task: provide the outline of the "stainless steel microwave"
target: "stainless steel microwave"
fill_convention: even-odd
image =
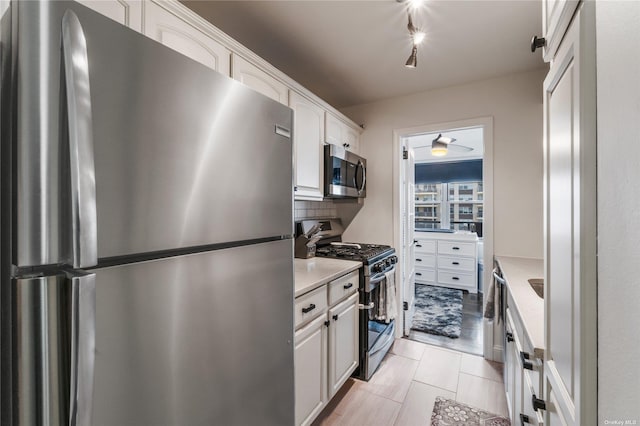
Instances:
[[[324,192],[324,196],[328,198],[364,198],[366,195],[366,160],[363,158],[348,151],[342,147],[335,145],[329,144],[324,146],[324,162],[325,168],[324,173],[325,179]]]

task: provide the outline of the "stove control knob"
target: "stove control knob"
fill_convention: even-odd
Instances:
[[[372,266],[372,270],[375,274],[376,273],[382,272],[383,269],[381,265],[378,263],[379,264],[375,264]]]

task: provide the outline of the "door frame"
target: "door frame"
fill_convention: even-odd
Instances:
[[[421,133],[431,133],[444,130],[455,130],[481,127],[483,131],[483,142],[484,146],[483,165],[484,214],[483,223],[483,293],[491,281],[491,272],[493,268],[494,244],[494,202],[493,179],[494,170],[493,161],[494,156],[493,149],[493,116],[488,116],[473,118],[445,122],[431,123],[413,127],[396,129],[393,130],[393,220],[393,239],[395,247],[401,247],[402,241],[401,195],[403,190],[401,177],[402,163],[402,138]],[[490,330],[484,327],[484,357],[488,359],[502,361],[502,339],[496,333],[495,327],[491,328],[490,336],[485,335]],[[398,312],[403,312],[402,307],[403,297],[398,297]],[[405,283],[400,281],[399,296],[404,294]],[[396,337],[402,337],[402,327],[396,327]],[[400,258],[398,263],[403,269],[402,253],[398,253]],[[401,269],[399,277],[404,276]]]

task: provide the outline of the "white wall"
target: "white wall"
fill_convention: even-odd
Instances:
[[[640,270],[640,191],[638,183],[640,179],[640,1],[626,2],[596,2],[597,83],[598,171],[598,402],[599,424],[614,420],[635,420],[640,423],[640,317]]]
[[[393,130],[480,117],[492,116],[494,120],[494,249],[495,255],[504,255],[543,258],[542,201],[543,177],[542,154],[543,118],[542,107],[542,82],[547,70],[541,69],[463,85],[439,89],[343,109],[344,113],[358,123],[364,123],[366,127],[361,137],[361,152],[368,162],[367,195],[363,208],[345,232],[345,240],[393,245],[393,227],[392,160]]]

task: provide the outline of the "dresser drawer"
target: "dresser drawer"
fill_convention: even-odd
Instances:
[[[323,285],[317,289],[301,296],[295,299],[295,313],[294,311],[295,328],[296,328],[325,312],[327,307],[327,286]]]
[[[415,244],[415,252],[416,254],[421,253],[431,254],[432,253],[436,253],[436,241],[430,240],[418,240]]]
[[[415,269],[415,282],[425,282],[432,283],[436,281],[436,273],[434,269],[423,268],[416,266]]]
[[[475,258],[476,254],[476,245],[473,243],[451,242],[449,241],[438,241],[438,254],[451,255],[470,256]]]
[[[333,305],[342,299],[356,292],[359,287],[359,271],[356,270],[329,283],[329,306]]]
[[[436,256],[432,254],[424,254],[416,253],[415,258],[415,266],[418,267],[435,268],[436,266]]]
[[[460,271],[475,272],[475,260],[472,258],[461,257],[447,256],[438,255],[437,259],[438,261],[438,268]]]
[[[451,285],[457,287],[473,287],[475,284],[474,274],[472,274],[465,272],[457,272],[438,270],[438,284]]]

